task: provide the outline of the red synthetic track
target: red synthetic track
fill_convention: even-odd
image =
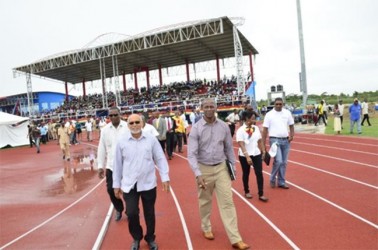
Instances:
[[[237,210],[239,227],[243,240],[256,249],[378,249],[378,140],[369,138],[301,134],[297,133],[290,152],[287,178],[290,190],[271,189],[268,184],[270,168],[264,165],[265,195],[270,198],[268,203],[262,203],[257,198],[255,177],[252,170],[250,177],[250,187],[254,197],[251,201],[243,198],[240,163],[237,164],[238,178],[233,184],[235,205]],[[1,189],[0,198],[1,203],[0,212],[0,248],[19,249],[90,249],[94,244],[102,226],[110,204],[104,185],[96,176],[96,164],[91,170],[89,161],[64,163],[55,141],[41,147],[41,154],[35,154],[35,148],[21,148],[0,150],[1,167],[0,184]],[[169,194],[162,192],[159,184],[156,206],[156,240],[161,249],[231,249],[214,200],[212,219],[213,231],[216,238],[213,242],[202,238],[200,226],[195,180],[186,158],[186,147],[184,147],[184,154],[175,154],[173,160],[169,161],[171,184],[173,192]],[[125,219],[117,223],[112,218],[100,249],[128,249],[132,241]],[[97,140],[93,142],[71,147],[72,156],[88,155],[96,151]],[[72,174],[74,182],[67,175],[69,168],[77,170]],[[141,249],[148,249],[147,245],[142,241]],[[236,156],[237,144],[234,143]]]

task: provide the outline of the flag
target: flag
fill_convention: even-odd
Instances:
[[[251,96],[255,97],[255,87],[256,83],[257,82],[253,81],[249,83],[249,86],[245,94]]]
[[[17,101],[13,109],[13,110],[12,114],[15,115],[20,115],[20,100],[17,100]]]

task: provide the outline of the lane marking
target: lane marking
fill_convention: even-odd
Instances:
[[[367,154],[371,155],[378,156],[378,153],[374,153],[363,151],[349,149],[337,147],[326,146],[322,145],[314,144],[299,142],[292,142],[295,144],[299,144],[308,145],[314,147],[314,146],[317,147],[333,149],[342,151],[357,152],[355,153]]]
[[[37,226],[8,243],[0,247],[0,249],[6,248],[7,247],[13,244],[19,240],[23,238],[33,232],[45,225],[54,219],[62,214],[75,205],[85,198],[90,194],[99,186],[103,183],[105,179],[102,179],[100,182],[89,191],[80,198],[53,216],[43,222]]]
[[[289,160],[288,162],[289,162],[305,167],[321,172],[327,173],[327,174],[331,175],[344,179],[357,183],[362,185],[376,189],[378,189],[378,186],[376,186],[360,181],[354,179],[341,175],[331,172],[325,170],[310,166],[310,165],[305,164],[294,161]]]
[[[114,207],[112,203],[110,203],[109,209],[107,213],[104,221],[103,226],[102,226],[97,238],[92,248],[92,250],[96,250],[100,249],[101,246],[107,230],[108,230],[109,225],[111,217],[111,216],[113,212]]]
[[[295,149],[290,149],[290,151],[294,151],[307,154],[318,156],[326,158],[334,159],[339,161],[343,161],[356,164],[365,166],[374,168],[378,168],[378,166],[365,163],[363,163],[355,161],[345,159],[331,156],[309,152]]]
[[[332,140],[319,138],[313,137],[311,137],[297,136],[301,139],[305,139],[316,140],[332,142],[343,143],[345,143],[349,145],[353,144],[356,145],[371,146],[376,147],[378,146],[378,142],[377,140],[377,144],[361,143],[357,142],[353,142],[346,140],[347,141],[337,140]],[[346,138],[350,138],[348,137],[343,137]],[[358,138],[361,139],[363,138]]]
[[[241,199],[253,210],[267,223],[290,245],[293,249],[299,250],[300,248],[287,236],[271,221],[259,210],[248,201],[237,191],[233,188],[232,187],[232,191]]]

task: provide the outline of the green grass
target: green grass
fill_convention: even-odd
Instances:
[[[362,133],[363,134],[359,134],[357,133],[356,124],[353,131],[353,134],[350,134],[350,121],[348,116],[344,118],[343,125],[343,129],[341,130],[341,134],[347,136],[356,136],[373,137],[378,138],[378,121],[377,117],[370,117],[370,122],[372,126],[368,126],[367,122],[365,120],[364,124],[365,125],[361,127]],[[335,134],[335,132],[333,128],[333,123],[334,121],[333,116],[328,116],[328,123],[325,132],[325,134]]]

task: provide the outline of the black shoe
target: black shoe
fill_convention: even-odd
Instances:
[[[67,161],[70,161],[70,158],[67,158]]]
[[[158,246],[155,241],[150,241],[152,242],[148,242],[149,249],[152,250],[158,250]]]
[[[140,245],[140,241],[138,240],[134,240],[132,244],[130,249],[133,250],[139,250]]]
[[[122,217],[122,212],[120,212],[116,211],[115,220],[116,221],[120,221]]]
[[[65,159],[65,155],[63,155],[63,161]]]

